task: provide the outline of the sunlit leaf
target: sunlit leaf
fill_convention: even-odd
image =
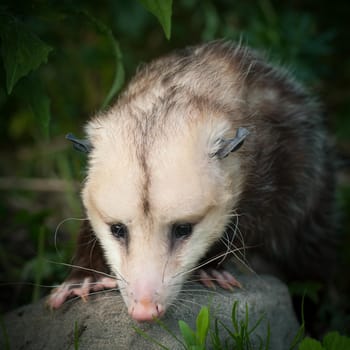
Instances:
[[[196,320],[197,334],[199,344],[204,344],[208,333],[209,327],[209,311],[208,307],[202,307],[198,315]]]
[[[196,344],[196,339],[194,331],[191,329],[187,323],[181,320],[178,323],[183,338],[188,346],[191,346]]]

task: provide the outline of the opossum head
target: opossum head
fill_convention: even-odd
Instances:
[[[83,201],[93,228],[103,248],[107,262],[118,280],[118,285],[132,318],[142,321],[162,316],[168,307],[175,299],[185,280],[212,245],[222,236],[241,191],[242,184],[240,152],[235,152],[226,157],[218,156],[226,140],[235,136],[237,131],[227,117],[214,115],[203,116],[193,111],[181,111],[182,117],[168,115],[180,111],[168,112],[167,119],[156,121],[150,118],[131,117],[125,110],[112,110],[106,115],[96,118],[88,124],[87,131],[92,147],[90,155],[88,175],[83,190]]]

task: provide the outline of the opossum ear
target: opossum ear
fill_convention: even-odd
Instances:
[[[228,156],[230,153],[235,151],[239,149],[242,145],[246,137],[248,136],[249,132],[246,128],[240,127],[237,130],[235,137],[231,139],[220,139],[219,142],[219,149],[214,153],[210,156],[212,157],[216,156],[217,158],[222,159]]]
[[[81,139],[77,139],[72,133],[68,133],[65,137],[67,139],[72,142],[73,142],[73,148],[77,150],[84,153],[88,153],[91,151],[92,147],[91,143],[87,140]]]

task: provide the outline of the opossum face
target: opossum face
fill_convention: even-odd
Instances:
[[[241,185],[240,162],[237,155],[234,161],[228,159],[220,160],[212,156],[218,148],[217,140],[234,133],[226,119],[201,120],[153,133],[145,134],[131,122],[117,122],[115,118],[106,118],[95,123],[91,123],[88,130],[93,147],[90,160],[88,177],[83,191],[83,201],[93,228],[102,245],[106,259],[112,271],[116,275],[121,292],[132,318],[139,320],[150,320],[154,317],[162,316],[169,305],[173,302],[183,283],[213,243],[221,237],[240,192]]]

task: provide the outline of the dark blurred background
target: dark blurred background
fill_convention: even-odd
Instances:
[[[305,0],[284,1],[176,0],[173,5],[171,39],[167,40],[157,19],[136,0],[106,0],[105,1],[0,1],[0,199],[0,313],[36,300],[49,292],[49,287],[62,281],[69,269],[59,262],[69,262],[72,255],[75,235],[80,221],[72,219],[84,217],[79,198],[79,184],[84,178],[85,157],[72,149],[64,137],[68,131],[82,137],[84,123],[88,118],[111,102],[122,85],[132,76],[139,65],[173,49],[217,38],[227,38],[264,50],[273,62],[287,66],[322,102],[339,157],[337,203],[341,214],[338,234],[342,241],[338,255],[339,265],[335,280],[330,280],[331,292],[321,298],[318,294],[319,287],[313,284],[292,286],[290,291],[296,295],[307,288],[306,295],[315,316],[313,327],[319,334],[327,330],[336,329],[343,333],[350,333],[350,214],[350,5],[346,0],[322,1]]]

